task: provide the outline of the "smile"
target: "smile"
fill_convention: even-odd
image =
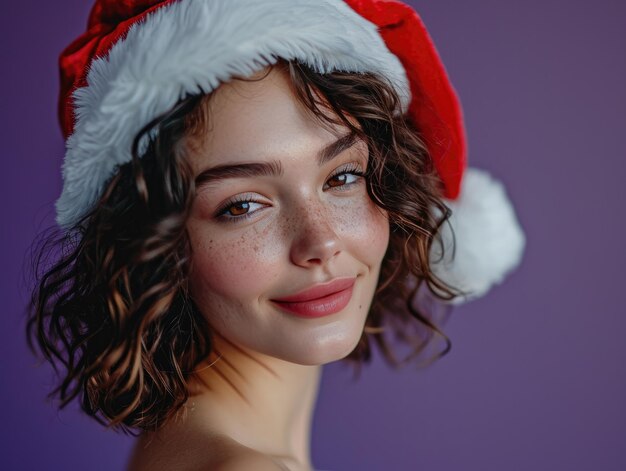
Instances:
[[[336,313],[344,309],[351,300],[355,279],[354,277],[349,279],[339,280],[321,289],[317,288],[294,296],[277,300],[271,300],[282,310],[300,317],[313,318],[322,317]],[[326,294],[312,298],[314,291]]]

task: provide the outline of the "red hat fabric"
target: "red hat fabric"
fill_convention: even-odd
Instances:
[[[410,116],[420,130],[439,174],[444,184],[444,196],[449,199],[455,199],[459,196],[461,182],[467,162],[467,147],[462,112],[459,100],[431,38],[418,14],[406,4],[393,0],[345,0],[349,5],[362,16],[378,26],[381,35],[390,51],[398,57],[404,66],[410,83],[412,100],[409,111]]]
[[[86,78],[91,62],[96,58],[106,56],[115,43],[124,38],[131,26],[139,22],[152,12],[177,0],[138,0],[132,1],[96,0],[89,16],[87,30],[62,51],[59,59],[60,83],[61,87],[58,106],[59,118],[63,134],[66,139],[73,133],[75,121],[75,113],[72,95],[76,89],[87,86]]]
[[[460,184],[466,164],[466,143],[461,109],[459,101],[433,43],[423,23],[417,13],[407,5],[394,0],[346,0],[347,4],[362,17],[378,26],[380,34],[390,51],[400,59],[409,80],[412,99],[408,113],[420,130],[444,185],[444,196],[450,199],[458,198]],[[71,94],[78,88],[86,86],[86,78],[90,65],[94,58],[106,56],[115,43],[124,38],[130,28],[140,22],[157,9],[168,5],[177,0],[139,0],[133,1],[97,0],[90,14],[87,31],[66,48],[60,56],[61,88],[59,103],[59,117],[65,138],[72,134],[76,115]]]

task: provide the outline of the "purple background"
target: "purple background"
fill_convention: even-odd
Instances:
[[[518,271],[487,297],[456,309],[445,330],[453,341],[452,353],[425,371],[390,371],[378,358],[357,383],[351,382],[351,370],[339,363],[325,368],[314,426],[313,455],[316,467],[337,471],[358,470],[626,470],[626,358],[624,292],[626,252],[624,248],[626,153],[626,3],[619,0],[474,1],[422,0],[413,2],[429,27],[464,104],[472,165],[487,169],[504,182],[528,236],[526,258]],[[1,226],[3,324],[0,335],[1,470],[26,469],[122,469],[132,440],[107,430],[76,412],[76,405],[59,414],[43,400],[53,381],[50,367],[38,368],[25,347],[22,309],[27,297],[21,269],[35,232],[53,221],[53,204],[60,193],[63,144],[56,122],[57,58],[59,51],[83,30],[89,6],[86,0],[4,2],[0,19],[2,158],[5,169],[1,194],[4,222]]]

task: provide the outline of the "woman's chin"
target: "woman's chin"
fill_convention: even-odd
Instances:
[[[283,352],[282,359],[298,364],[312,366],[328,364],[343,359],[351,353],[356,347],[361,337],[361,330],[357,335],[347,335],[342,338],[327,339],[323,342],[316,343],[308,346],[296,352]]]

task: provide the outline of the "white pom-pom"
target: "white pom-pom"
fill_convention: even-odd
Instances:
[[[431,268],[436,275],[447,283],[469,294],[452,299],[451,304],[459,304],[483,296],[493,285],[501,282],[520,262],[526,243],[524,234],[520,226],[511,203],[507,197],[503,185],[494,179],[485,171],[469,168],[463,178],[459,197],[456,201],[445,200],[445,204],[452,210],[452,216],[441,228],[442,242],[444,246],[444,258],[441,260],[441,246],[436,240],[431,247]],[[454,232],[454,242],[450,225]]]

